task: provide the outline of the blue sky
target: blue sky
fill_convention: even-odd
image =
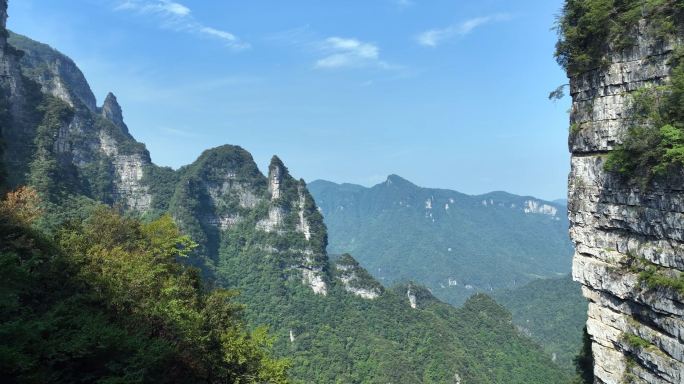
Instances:
[[[547,92],[568,81],[552,57],[556,36],[552,28],[562,0],[290,0],[209,1],[205,0],[10,0],[9,29],[49,44],[73,58],[86,75],[100,103],[109,90],[117,95],[132,134],[147,145],[156,164],[178,167],[191,162],[205,149],[226,143],[240,145],[251,152],[263,170],[274,153],[280,156],[296,177],[373,185],[394,172],[420,185],[477,193],[499,190],[551,199],[565,196],[569,160],[567,138],[569,100],[547,101]]]

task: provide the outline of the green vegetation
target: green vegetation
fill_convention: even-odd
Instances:
[[[536,280],[522,287],[493,293],[494,298],[502,305],[512,312],[514,324],[543,346],[548,355],[555,354],[557,358],[556,362],[570,373],[575,367],[573,360],[582,346],[582,330],[586,322],[587,304],[586,300],[581,293],[579,284],[572,281],[569,275],[562,278]]]
[[[570,272],[572,249],[567,231],[568,224],[564,205],[498,192],[477,196],[471,196],[448,190],[421,188],[397,176],[390,176],[387,182],[368,188],[355,185],[315,181],[308,185],[324,216],[330,242],[329,251],[334,254],[350,253],[374,276],[387,286],[395,282],[413,280],[425,285],[433,291],[435,296],[452,304],[459,305],[475,292],[487,292],[521,286],[535,279],[560,277]],[[524,207],[529,199],[557,209],[557,216],[524,212]]]
[[[650,262],[642,258],[638,263],[633,264],[632,268],[639,272],[639,281],[644,282],[648,288],[652,289],[657,288],[663,288],[672,290],[679,293],[680,295],[684,295],[684,273],[677,271],[666,272],[666,269]]]
[[[629,268],[631,272],[639,274],[639,281],[643,283],[650,289],[656,289],[658,288],[671,290],[683,296],[684,296],[684,274],[679,271],[668,269],[653,263],[643,258],[638,258],[633,255],[629,255]]]
[[[332,261],[336,266],[334,273],[337,276],[351,277],[347,271],[353,271],[353,279],[347,283],[352,287],[373,290],[380,292],[384,291],[384,287],[376,280],[349,254],[343,254],[337,259]]]
[[[631,110],[633,124],[622,145],[610,153],[605,165],[606,169],[617,172],[645,186],[655,177],[665,178],[668,173],[681,168],[684,163],[684,49],[680,48],[675,54],[672,60],[673,69],[670,83],[662,86],[641,89],[633,94],[633,104]]]
[[[511,323],[511,314],[485,295],[475,295],[459,310],[436,300],[424,286],[410,285],[419,303],[416,309],[410,307],[405,284],[386,290],[376,300],[366,300],[346,292],[332,270],[326,253],[327,233],[320,214],[303,181],[292,178],[277,157],[270,164],[283,170],[280,197],[271,201],[267,181],[246,150],[228,145],[204,152],[195,163],[176,171],[147,165],[142,183],[153,194],[152,211],[139,220],[136,212],[115,212],[100,203],[115,204],[113,153],[137,155],[147,164],[147,151],[129,135],[101,117],[88,105],[90,92],[76,68],[66,64],[67,73],[58,74],[73,98],[73,108],[36,92],[26,122],[2,130],[16,164],[33,164],[30,170],[10,167],[17,184],[33,182],[41,193],[25,190],[8,196],[1,209],[0,242],[0,380],[10,382],[101,382],[106,383],[165,382],[284,383],[287,366],[293,381],[304,383],[442,383],[460,380],[471,383],[566,383],[568,378],[534,342],[521,335]],[[29,40],[18,43],[29,51],[21,61],[28,76],[58,76],[45,71],[51,58],[68,64],[67,57]],[[327,296],[314,294],[303,278],[303,273],[316,273],[327,285]],[[73,112],[79,129],[62,130]],[[361,274],[362,283],[380,287],[369,274]],[[103,132],[113,140],[105,140],[107,151],[101,149]],[[303,218],[311,234],[305,237]]]
[[[69,188],[76,184],[67,172],[61,172],[59,161],[54,151],[55,140],[61,128],[66,125],[73,116],[73,110],[63,101],[54,97],[48,96],[38,109],[43,115],[42,122],[37,126],[34,142],[35,150],[30,167],[29,183],[51,202],[56,201],[65,194],[71,192]]]
[[[677,34],[684,12],[684,2],[679,0],[567,0],[559,19],[558,28],[560,38],[557,44],[556,56],[559,64],[565,68],[571,77],[608,65],[608,52],[620,52],[633,46],[636,40],[639,20],[647,20],[646,27],[651,35],[660,40],[670,39]],[[672,73],[671,81],[665,85],[641,89],[633,93],[631,113],[632,125],[622,144],[608,155],[605,165],[606,169],[620,174],[645,188],[655,178],[665,178],[669,172],[684,166],[684,49],[678,48],[671,59]],[[579,126],[573,125],[570,132],[575,133]]]
[[[574,362],[578,378],[573,382],[576,384],[594,384],[594,375],[593,371],[594,367],[594,361],[592,351],[592,342],[585,325],[583,329],[582,348],[579,354],[575,357]]]
[[[634,348],[643,349],[645,349],[651,347],[652,345],[651,343],[637,335],[629,333],[625,333],[622,335],[622,339],[629,345]]]
[[[411,287],[420,302],[418,310],[411,309],[406,295],[407,286],[400,286],[387,290],[376,300],[365,300],[347,293],[329,264],[325,253],[326,231],[321,217],[303,182],[294,180],[276,157],[270,165],[282,169],[279,199],[271,201],[267,189],[266,177],[258,173],[251,157],[239,147],[224,146],[204,153],[196,163],[182,169],[182,178],[171,205],[171,212],[190,233],[197,232],[201,241],[218,244],[218,253],[212,254],[214,246],[206,247],[206,257],[197,251],[191,263],[203,265],[219,286],[239,289],[249,324],[268,326],[276,337],[275,354],[292,360],[291,377],[298,382],[385,383],[390,382],[440,383],[452,381],[455,374],[473,383],[517,382],[522,383],[564,383],[567,378],[534,343],[521,336],[510,323],[510,314],[488,298],[481,295],[459,310],[439,302],[425,288]],[[301,280],[304,268],[317,269],[328,286],[328,296],[315,295]],[[281,226],[269,231],[255,230],[273,208],[282,211]],[[205,223],[218,214],[233,216],[241,218],[222,232]],[[297,230],[302,196],[305,217],[311,228],[311,237],[308,241],[301,231]],[[241,206],[238,194],[260,198],[251,209]],[[362,274],[363,286],[380,286],[370,275]],[[211,189],[229,184],[223,195],[211,197]],[[359,264],[348,255],[337,261],[352,267]],[[290,342],[290,330],[295,341]]]
[[[25,188],[9,194],[0,206],[0,289],[2,293],[0,304],[0,375],[4,382],[45,382],[62,383],[85,382],[128,383],[158,382],[247,383],[285,383],[286,362],[270,358],[266,351],[271,342],[263,330],[247,331],[241,318],[242,306],[233,303],[234,292],[222,290],[204,291],[196,271],[177,262],[192,248],[193,242],[181,234],[168,216],[146,224],[119,216],[107,208],[94,204],[71,216],[81,218],[53,231],[57,236],[49,236],[33,227],[32,222],[52,212],[42,212],[36,191]]]
[[[170,202],[173,197],[181,172],[177,172],[169,167],[161,167],[154,165],[150,165],[144,169],[142,183],[147,186],[149,192],[152,196],[151,211],[145,214],[148,217],[155,218],[170,210]]]
[[[520,335],[510,323],[510,314],[485,295],[476,296],[457,309],[433,299],[415,310],[410,308],[406,294],[406,285],[385,291],[377,300],[365,300],[346,293],[340,284],[333,282],[326,297],[313,294],[309,287],[302,285],[297,272],[283,276],[283,265],[289,265],[287,254],[267,254],[250,247],[233,252],[228,248],[235,242],[228,240],[221,253],[221,263],[217,272],[220,284],[238,287],[243,294],[241,298],[246,305],[251,324],[268,324],[278,338],[274,348],[279,356],[288,356],[292,362],[291,375],[296,382],[336,383],[438,383],[451,382],[456,374],[468,383],[565,383],[567,379],[533,343]],[[248,235],[243,241],[256,245],[262,243]],[[289,340],[289,331],[293,331],[294,341]]]
[[[648,26],[656,37],[665,38],[674,34],[676,30],[676,21],[684,10],[684,3],[679,0],[567,0],[558,21],[557,27],[560,38],[556,47],[556,57],[559,64],[568,71],[570,77],[607,65],[607,52],[625,50],[634,44],[639,20],[644,19],[648,20]]]

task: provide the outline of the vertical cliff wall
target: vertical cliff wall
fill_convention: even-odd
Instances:
[[[587,328],[593,343],[596,383],[684,383],[684,299],[676,289],[660,286],[647,286],[633,260],[639,260],[666,275],[677,277],[684,268],[684,179],[671,174],[666,183],[656,183],[644,188],[604,169],[605,157],[624,140],[630,125],[630,107],[634,90],[668,83],[671,72],[671,57],[677,44],[676,38],[665,41],[655,39],[643,19],[639,24],[634,48],[606,54],[607,66],[572,76],[570,84],[572,99],[570,145],[572,166],[569,178],[569,215],[571,223],[571,237],[576,247],[573,266],[573,278],[583,285],[583,293],[589,301]]]

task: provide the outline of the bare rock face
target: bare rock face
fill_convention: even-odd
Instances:
[[[26,165],[31,162],[36,126],[41,122],[38,112],[40,105],[53,97],[65,102],[73,112],[69,121],[54,134],[53,154],[61,164],[68,164],[77,170],[78,178],[83,186],[92,185],[93,180],[112,180],[103,190],[99,190],[91,196],[126,209],[142,212],[149,210],[152,197],[143,181],[145,169],[152,164],[145,147],[133,139],[123,121],[121,109],[113,95],[108,96],[102,108],[97,108],[95,98],[84,75],[72,60],[49,46],[6,31],[4,25],[7,15],[6,11],[7,1],[0,3],[0,18],[3,24],[0,40],[0,86],[4,97],[8,97],[13,122],[7,127],[3,127],[3,139],[8,143],[4,161],[7,165],[10,183],[14,186],[24,184],[29,171]],[[93,192],[84,187],[83,193],[87,195]]]
[[[102,106],[101,111],[102,116],[110,121],[120,128],[124,133],[128,134],[128,128],[124,122],[122,110],[119,104],[115,95],[112,92],[108,93]]]
[[[583,294],[589,301],[587,328],[591,337],[597,383],[684,383],[684,298],[674,290],[663,287],[648,288],[639,278],[638,272],[628,267],[633,260],[642,258],[675,277],[684,270],[684,183],[674,177],[668,185],[656,185],[644,190],[604,170],[604,156],[622,142],[629,128],[631,93],[643,87],[659,85],[669,81],[670,67],[669,60],[677,42],[662,43],[652,38],[642,22],[639,28],[637,43],[633,49],[609,56],[610,63],[606,68],[594,70],[571,78],[572,107],[570,120],[573,128],[570,136],[569,145],[572,155],[569,183],[569,203],[570,233],[576,249],[573,265],[573,278],[583,285]]]
[[[327,270],[326,229],[304,182],[293,179],[280,159],[274,156],[269,167],[269,173],[266,177],[261,173],[249,152],[237,146],[225,145],[205,151],[193,164],[181,169],[182,177],[175,187],[175,199],[170,211],[182,227],[201,243],[203,253],[215,260],[218,256],[221,239],[232,236],[242,236],[251,231],[258,240],[245,242],[243,250],[258,249],[259,253],[279,262],[284,278],[299,280],[316,294],[327,295],[330,278]]]
[[[96,99],[85,77],[73,60],[48,45],[34,41],[18,34],[10,33],[9,43],[24,52],[21,61],[22,67],[30,72],[29,77],[40,85],[42,92],[56,97],[64,101],[72,107],[77,109],[84,108],[92,112],[97,112]]]
[[[22,69],[20,64],[21,54],[8,43],[9,32],[6,28],[6,21],[8,16],[7,9],[8,4],[7,0],[0,0],[0,98],[3,104],[8,106],[9,118],[9,125],[0,127],[2,138],[5,143],[3,155],[8,184],[14,186],[19,184],[23,180],[21,176],[29,170],[25,160],[26,154],[32,152],[33,140],[36,130],[36,125],[30,118],[34,106],[28,101],[28,95],[31,91],[28,83],[22,74]]]
[[[352,256],[345,254],[338,259],[335,263],[335,271],[336,277],[343,285],[345,290],[350,293],[359,297],[370,300],[378,298],[383,292],[383,287],[364,269],[360,265]]]

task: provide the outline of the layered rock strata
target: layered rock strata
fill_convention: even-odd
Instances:
[[[670,80],[672,52],[679,43],[675,41],[664,42],[653,38],[648,26],[643,22],[639,25],[635,47],[622,52],[609,54],[607,66],[572,77],[570,83],[572,97],[570,147],[572,155],[569,183],[569,202],[570,234],[576,248],[573,266],[573,278],[583,285],[583,294],[589,301],[587,329],[591,337],[595,365],[594,370],[596,383],[684,383],[684,297],[673,288],[648,286],[639,275],[640,270],[634,265],[646,263],[666,275],[677,277],[684,268],[684,178],[674,175],[666,181],[644,188],[604,169],[606,155],[623,141],[632,123],[630,109],[633,93],[639,89],[665,84]]]

